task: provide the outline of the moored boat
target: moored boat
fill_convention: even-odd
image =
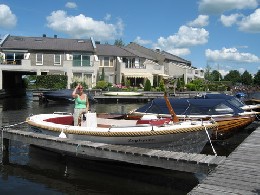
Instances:
[[[113,91],[109,92],[103,93],[103,95],[108,96],[141,96],[144,94],[137,92],[131,92],[117,91]]]
[[[81,122],[82,126],[73,126],[73,115],[57,113],[51,114],[41,114],[28,117],[27,122],[34,131],[48,135],[57,136],[66,135],[67,138],[103,143],[122,145],[127,145],[148,148],[160,149],[173,151],[184,152],[200,153],[205,145],[209,140],[209,134],[218,127],[217,123],[201,121],[182,121],[177,123],[170,120],[158,119],[152,119],[150,118],[148,123],[138,123],[138,120],[131,120],[100,118],[96,116],[96,113],[87,113],[87,120]],[[147,118],[141,118],[141,120],[147,120]]]
[[[198,99],[190,98],[192,99],[184,98],[179,99],[173,98],[169,98],[169,101],[179,119],[184,120],[190,119],[191,120],[203,120],[205,121],[212,120],[216,121],[219,125],[217,130],[212,133],[211,138],[214,139],[225,139],[229,137],[237,130],[245,127],[249,125],[256,119],[256,115],[259,112],[246,111],[241,108],[236,106],[229,101],[225,99]],[[171,117],[168,107],[164,99],[158,98],[153,100],[147,104],[127,114],[124,118],[133,119],[137,119],[145,115],[155,114],[159,117]]]

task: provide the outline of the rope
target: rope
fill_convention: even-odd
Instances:
[[[76,148],[76,157],[78,154],[78,148],[82,145],[78,144]]]
[[[2,131],[1,134],[2,134],[1,141],[1,145],[2,155],[4,150],[3,138],[3,134],[4,128],[2,126],[1,131]]]
[[[10,125],[1,127],[4,129],[4,128],[8,128],[12,127],[26,123],[28,121],[22,121],[22,122]]]
[[[187,101],[189,105],[188,106],[182,114],[183,116],[184,114],[187,115],[185,114],[191,105],[190,104],[189,100],[187,100]]]
[[[205,130],[207,134],[209,140],[213,151],[215,155],[216,157],[217,155],[217,154],[213,146],[208,132],[206,127],[205,126]]]
[[[1,129],[1,149],[3,154],[4,148],[3,140],[4,138],[4,131],[6,128],[15,127],[15,126],[23,124],[27,122],[28,121],[22,121],[22,122],[10,125],[6,126],[2,126]]]

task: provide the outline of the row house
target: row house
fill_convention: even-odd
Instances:
[[[131,43],[125,47],[130,48],[132,48],[131,49],[147,55],[148,56],[153,56],[153,60],[159,64],[164,68],[163,75],[164,79],[166,77],[175,79],[178,78],[184,78],[184,82],[187,83],[197,78],[199,78],[203,79],[204,77],[204,71],[191,66],[191,62],[177,56],[164,51],[160,51],[159,49],[154,50],[146,48],[135,43]]]
[[[57,36],[52,37],[46,37],[44,34],[43,37],[35,37],[13,36],[7,35],[0,41],[0,78],[3,78],[3,74],[6,72],[22,72],[25,74],[33,74],[41,75],[52,74],[67,75],[69,81],[68,86],[69,88],[69,83],[73,82],[73,79],[84,79],[90,87],[91,86],[95,85],[95,77],[98,65],[96,63],[95,56],[96,50],[94,41],[91,39],[65,39],[57,38]],[[0,79],[0,89],[6,88],[3,85],[3,79]]]
[[[135,43],[131,43],[125,47],[119,47],[114,45],[102,44],[93,40],[93,38],[87,39],[69,39],[59,38],[55,35],[54,37],[48,37],[44,35],[41,37],[35,37],[13,36],[7,35],[0,40],[0,79],[8,71],[21,72],[25,74],[33,74],[40,75],[53,74],[68,75],[68,89],[73,81],[85,81],[89,88],[96,86],[96,83],[104,68],[105,76],[105,80],[113,84],[118,84],[122,82],[122,79],[129,79],[131,86],[143,86],[145,82],[148,78],[153,86],[158,86],[159,82],[162,78],[175,77],[180,77],[180,75],[186,75],[187,79],[185,80],[186,84],[190,79],[194,79],[197,70],[191,67],[190,62],[168,53],[145,48]],[[3,79],[0,80],[0,89],[5,88],[3,85]],[[198,71],[197,76],[201,76],[203,72]]]

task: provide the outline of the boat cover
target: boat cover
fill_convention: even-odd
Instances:
[[[200,96],[195,97],[201,99],[223,99],[227,101],[235,106],[241,107],[245,106],[245,103],[240,100],[240,99],[235,96],[225,94],[221,93],[219,94],[204,94]]]
[[[74,102],[74,98],[73,100],[72,95],[73,89],[62,89],[60,90],[56,90],[44,92],[43,91],[43,95],[47,100],[58,101]],[[92,104],[97,102],[97,100],[92,97],[89,93],[87,93],[88,97],[89,100]]]
[[[242,113],[245,111],[244,110],[236,106],[235,106],[228,101],[224,99],[199,99],[183,98],[179,99],[175,98],[169,98],[169,100],[173,108],[174,112],[178,115],[212,115],[231,114],[236,116],[238,113]],[[164,114],[170,114],[164,98],[157,98],[142,107],[138,108],[135,112],[147,113]]]

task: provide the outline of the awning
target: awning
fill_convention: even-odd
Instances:
[[[124,73],[124,76],[128,78],[148,78],[154,76],[152,74],[148,73]]]
[[[158,75],[163,77],[164,78],[169,78],[170,76],[166,74],[158,74]]]

